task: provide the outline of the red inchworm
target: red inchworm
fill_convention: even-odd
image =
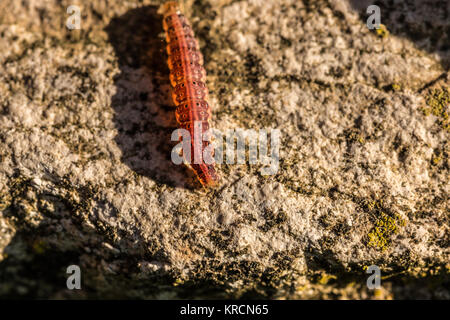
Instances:
[[[211,113],[209,105],[207,101],[208,90],[205,84],[206,74],[203,64],[203,57],[199,49],[198,43],[186,18],[181,12],[178,4],[172,0],[163,5],[163,26],[166,33],[168,60],[168,64],[170,71],[170,80],[173,88],[172,93],[173,101],[177,107],[175,114],[180,127],[189,131],[191,136],[191,159],[187,159],[203,186],[215,186],[218,182],[218,176],[215,170],[214,164],[206,164],[202,156],[200,163],[195,163],[194,158],[194,149],[200,150],[203,156],[205,148],[212,149],[208,141],[202,141],[201,137],[209,128],[209,120]],[[201,124],[200,141],[194,137],[194,123]],[[197,148],[193,148],[196,144]]]

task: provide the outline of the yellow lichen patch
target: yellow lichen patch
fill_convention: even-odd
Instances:
[[[405,221],[395,214],[394,216],[390,216],[383,212],[381,212],[379,217],[375,223],[375,225],[369,233],[368,236],[368,241],[367,245],[373,247],[377,248],[381,250],[385,250],[389,245],[391,241],[391,237],[399,232],[401,226],[405,226]]]
[[[442,158],[438,156],[433,156],[432,159],[432,163],[433,165],[437,165],[441,162]]]
[[[329,281],[333,279],[337,279],[338,278],[334,275],[332,275],[324,273],[325,274],[322,274],[318,280],[318,282],[319,284],[326,285]]]
[[[361,144],[364,144],[365,142],[365,140],[363,136],[359,136],[358,138],[358,142]]]
[[[184,283],[183,279],[178,278],[173,282],[173,286],[178,286],[183,284]]]
[[[438,118],[438,122],[440,126],[442,126],[445,130],[450,131],[449,109],[450,107],[450,95],[448,89],[444,88],[445,89],[435,89],[431,90],[426,98],[426,102],[427,106],[421,109],[426,116],[432,114]]]
[[[380,289],[375,289],[374,292],[374,298],[376,299],[378,299],[382,298],[383,294],[383,291]]]
[[[386,26],[382,24],[381,23],[377,29],[375,29],[375,31],[376,35],[381,38],[384,38],[388,36],[389,34],[389,32]]]

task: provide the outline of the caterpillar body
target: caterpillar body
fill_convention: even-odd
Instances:
[[[190,159],[186,159],[202,184],[205,186],[215,186],[218,182],[218,177],[213,163],[208,164],[204,160],[204,156],[205,152],[211,152],[210,155],[213,155],[212,147],[208,141],[203,141],[202,136],[209,128],[209,121],[211,114],[210,107],[207,101],[208,91],[205,83],[206,77],[206,72],[203,66],[203,57],[199,49],[198,43],[186,18],[181,12],[178,3],[173,1],[169,1],[162,6],[163,17],[163,27],[166,33],[168,60],[168,64],[170,71],[170,79],[172,87],[172,97],[174,102],[177,107],[175,113],[177,121],[181,128],[189,131],[191,138],[191,154]],[[201,152],[201,161],[194,161],[197,153]],[[200,137],[194,133],[194,122],[200,133]]]

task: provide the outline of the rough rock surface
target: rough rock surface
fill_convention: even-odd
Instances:
[[[274,128],[281,129],[280,169],[275,176],[262,176],[258,165],[220,165],[221,187],[215,190],[202,190],[189,169],[170,162],[171,133],[176,125],[170,95],[158,1],[75,1],[1,0],[0,9],[0,297],[78,298],[83,297],[175,298],[198,297],[347,298],[449,298],[449,76],[450,10],[447,1],[380,1],[382,30],[371,31],[366,27],[365,1],[252,0],[246,1],[217,0],[183,1],[198,38],[204,55],[213,112],[212,126],[223,131],[233,128],[255,129]],[[82,269],[82,290],[66,290],[66,268],[73,263]],[[368,290],[366,268],[374,264],[382,268],[382,289]],[[67,7],[73,3],[81,7],[81,30],[66,29]]]

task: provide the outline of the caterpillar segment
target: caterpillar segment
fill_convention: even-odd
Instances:
[[[212,159],[213,152],[209,142],[202,139],[203,134],[210,128],[209,121],[211,114],[210,106],[207,101],[208,97],[208,90],[206,86],[206,74],[203,64],[203,57],[199,49],[198,41],[195,39],[194,34],[186,18],[181,12],[178,4],[172,0],[163,5],[162,10],[164,16],[163,21],[163,27],[166,33],[168,60],[168,64],[170,72],[170,80],[172,87],[172,97],[174,102],[177,107],[175,113],[177,121],[180,127],[189,131],[191,136],[191,159],[186,159],[202,184],[208,187],[217,185],[219,179],[215,169],[214,163],[207,163],[205,156],[208,151]],[[200,124],[199,129],[199,133],[194,132],[196,123]]]

